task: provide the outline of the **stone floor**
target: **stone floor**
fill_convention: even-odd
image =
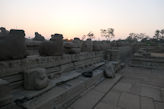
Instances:
[[[130,67],[126,67],[122,72],[121,74],[123,75],[122,79],[109,90],[106,90],[107,86],[111,84],[109,80],[105,80],[96,87],[91,90],[86,94],[84,95],[74,103],[72,105],[69,109],[164,109],[164,70],[157,70],[140,68]],[[100,88],[99,89],[99,90],[96,89]]]

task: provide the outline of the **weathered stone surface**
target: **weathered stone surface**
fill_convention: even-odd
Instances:
[[[102,49],[102,45],[100,41],[94,41],[93,44],[93,51],[101,51]]]
[[[47,87],[48,85],[49,80],[48,80],[45,69],[41,68],[35,68],[30,70],[29,70],[25,72],[24,73],[24,88],[28,90],[39,90]]]
[[[119,100],[121,93],[122,92],[115,90],[110,91],[104,98],[103,98],[101,102],[108,104],[114,104],[112,105],[117,106],[117,104]]]
[[[91,91],[81,98],[74,103],[71,107],[75,109],[92,109],[92,108],[98,101],[103,95],[104,94],[93,90]]]
[[[115,76],[115,72],[113,64],[109,62],[108,61],[105,65],[105,68],[104,73],[105,77],[109,78],[113,77],[112,78]]]
[[[83,42],[81,50],[83,51],[81,52],[92,52],[93,50],[93,44],[91,39],[87,39],[87,40]]]
[[[114,61],[118,61],[120,59],[119,50],[115,49],[110,49],[106,50],[105,56],[106,58],[106,60]]]
[[[9,87],[9,82],[8,82],[5,80],[0,79],[0,107],[6,105],[10,104],[12,100],[11,91],[11,89]]]
[[[44,36],[43,36],[37,32],[35,32],[35,38],[34,36],[33,40],[40,41],[44,41],[45,40]]]
[[[130,91],[130,89],[132,86],[132,84],[128,83],[119,83],[113,88],[120,91],[126,91],[126,92]]]
[[[146,97],[141,97],[141,109],[155,109],[154,102],[153,104],[153,99]]]
[[[164,103],[159,102],[155,102],[155,109],[164,109]]]
[[[120,62],[118,61],[111,61],[112,65],[113,63],[114,70],[116,73],[120,70],[121,70]]]
[[[47,41],[42,43],[40,47],[39,52],[41,56],[59,56],[63,55],[63,35],[61,34],[53,34],[55,35],[51,35],[51,38],[49,42]]]
[[[2,27],[0,27],[0,36],[3,36],[8,34],[9,32],[9,31],[5,29],[7,28]]]
[[[28,56],[31,55],[29,56],[34,55],[39,55],[39,49],[40,45],[42,42],[43,41],[39,41],[28,39],[25,40],[26,47],[26,51]]]
[[[82,41],[78,38],[74,38],[74,40],[72,41],[75,45],[76,44],[77,47],[80,48],[81,51]]]
[[[160,90],[155,88],[145,86],[141,88],[141,95],[144,96],[153,98],[154,100],[161,101]]]
[[[24,58],[26,56],[25,47],[25,34],[23,30],[17,30],[12,29],[9,33],[2,33],[2,36],[0,38],[0,60],[18,59]]]
[[[113,104],[100,102],[94,109],[123,109],[114,105]]]
[[[64,49],[65,53],[70,54],[76,54],[80,53],[81,49],[77,43],[69,42],[65,42],[64,45]]]
[[[120,99],[118,105],[119,107],[129,109],[140,109],[140,105],[139,96],[128,93],[122,93],[120,97]]]

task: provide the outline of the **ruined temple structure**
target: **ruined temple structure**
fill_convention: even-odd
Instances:
[[[26,50],[25,41],[25,34],[23,30],[15,30],[13,29],[9,31],[11,32],[9,32],[3,28],[3,30],[1,27],[0,40],[0,60],[5,60],[16,59],[20,59],[26,57],[26,53],[25,48]]]
[[[18,30],[12,29],[8,32],[5,28],[1,28],[0,35],[0,109],[110,109],[108,108],[117,109],[162,109],[164,98],[164,74],[163,70],[164,66],[164,56],[163,45],[145,47],[144,45],[120,44],[116,46],[112,46],[109,41],[92,41],[90,38],[82,42],[78,37],[71,41],[63,41],[63,34],[53,34],[50,40],[37,40],[25,39],[25,34],[24,30]],[[35,38],[42,36],[37,33]]]
[[[37,32],[35,32],[35,38],[34,36],[33,40],[40,41],[44,41],[45,40],[44,36],[43,36]]]

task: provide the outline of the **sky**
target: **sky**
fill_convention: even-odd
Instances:
[[[21,29],[25,30],[26,37],[34,37],[34,32],[38,32],[44,36],[48,39],[52,36],[50,34],[59,33],[63,34],[64,38],[68,38],[81,37],[89,32],[93,32],[96,40],[101,40],[105,38],[101,38],[100,29],[114,28],[115,39],[123,39],[127,37],[129,33],[144,33],[150,36],[153,36],[156,29],[164,29],[164,0],[0,0],[0,7],[1,11],[0,16],[0,26],[5,27],[9,30],[10,29]]]

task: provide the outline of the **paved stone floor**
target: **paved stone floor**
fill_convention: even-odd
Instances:
[[[90,95],[84,95],[84,97],[82,98],[89,97],[86,99],[91,99],[87,101],[89,102],[83,102],[87,100],[85,99],[80,101],[84,103],[76,106],[76,109],[80,109],[84,107],[85,107],[85,109],[130,109],[164,109],[164,70],[157,70],[140,68],[130,67],[126,67],[122,72],[123,78],[109,91],[93,106],[93,105],[88,106],[90,107],[86,106],[91,103],[92,104],[94,103],[95,99],[99,99],[101,95],[103,92],[103,88],[101,89],[102,91],[102,93],[100,93],[96,92],[96,88],[90,91]],[[108,84],[106,80],[106,83],[101,83],[99,87],[104,84]],[[75,109],[73,104],[73,108],[72,106],[71,109]],[[76,101],[75,104],[78,104]],[[89,98],[91,97],[92,99]]]
[[[146,69],[140,68],[128,67],[123,70],[123,77],[114,87],[98,104],[95,108],[96,109],[164,109],[164,70],[158,70]]]

